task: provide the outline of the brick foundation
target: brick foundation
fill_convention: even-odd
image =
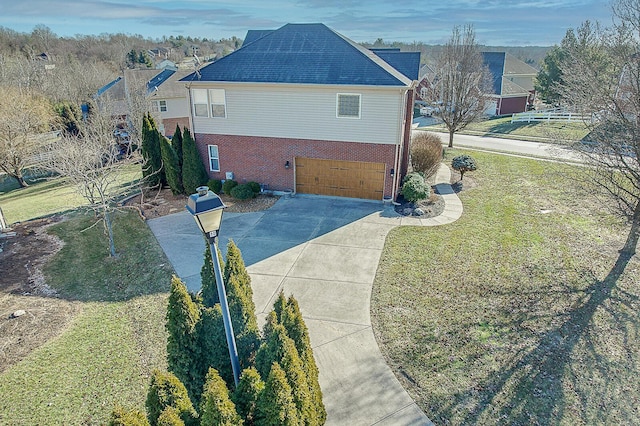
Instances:
[[[225,172],[234,172],[234,179],[240,183],[252,181],[267,185],[270,190],[295,189],[294,172],[294,157],[385,163],[388,174],[394,167],[396,145],[348,142],[255,137],[206,134],[195,134],[196,144],[208,171],[209,167],[207,145],[218,145],[221,172],[208,172],[210,177],[216,179],[226,179]],[[391,196],[393,180],[389,174],[385,180],[384,196]],[[285,168],[286,161],[290,162],[289,169]]]

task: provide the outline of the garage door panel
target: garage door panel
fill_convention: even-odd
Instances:
[[[296,157],[296,191],[302,193],[372,199],[382,200],[383,194],[386,167],[384,163],[375,163],[333,160],[316,159]]]

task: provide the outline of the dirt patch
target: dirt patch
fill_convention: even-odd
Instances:
[[[184,211],[188,196],[182,195],[173,195],[169,189],[164,189],[160,191],[150,191],[127,200],[125,205],[131,207],[136,208],[145,219],[151,219]],[[277,201],[279,197],[265,194],[260,194],[255,198],[247,200],[237,200],[227,195],[221,194],[220,196],[227,207],[224,212],[236,212],[240,213],[267,210]]]
[[[444,211],[445,205],[443,197],[435,192],[436,191],[432,188],[431,194],[429,198],[415,203],[407,201],[400,195],[397,201],[398,205],[395,206],[395,212],[404,216],[418,216],[422,218],[429,218],[438,216]]]
[[[451,178],[450,183],[454,192],[459,193],[465,190],[469,190],[477,187],[478,185],[477,181],[471,177],[468,176],[461,180],[458,173],[453,173]]]
[[[71,320],[81,309],[80,304],[56,298],[56,291],[46,285],[42,269],[52,256],[62,248],[63,242],[47,233],[47,228],[61,219],[50,218],[21,223],[14,226],[0,238],[0,372],[4,371],[50,339],[61,333]],[[20,310],[25,311],[23,315],[14,318],[12,314]]]

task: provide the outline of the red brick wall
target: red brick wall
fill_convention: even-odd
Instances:
[[[500,99],[500,105],[498,115],[502,115],[509,114],[518,113],[527,111],[527,107],[528,95],[523,97],[505,98]]]
[[[382,163],[386,163],[385,196],[391,196],[393,179],[388,174],[394,166],[395,145],[365,143],[274,138],[205,134],[195,134],[196,143],[208,172],[209,168],[207,145],[218,145],[221,172],[209,172],[209,177],[217,179],[226,179],[225,172],[234,172],[234,180],[242,183],[252,181],[267,185],[270,190],[295,189],[294,174],[294,157],[301,157]],[[290,161],[290,169],[285,168],[285,161]]]
[[[189,117],[182,117],[180,118],[176,118],[164,119],[162,120],[164,127],[165,132],[165,136],[170,137],[172,136],[175,131],[177,123],[183,131],[185,127],[189,128]]]

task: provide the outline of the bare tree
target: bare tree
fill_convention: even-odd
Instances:
[[[94,113],[84,124],[79,135],[65,135],[60,142],[50,146],[51,157],[48,166],[51,171],[69,180],[76,188],[77,192],[85,198],[96,213],[97,220],[103,222],[109,243],[109,252],[112,257],[116,256],[112,222],[112,214],[117,209],[116,202],[123,194],[133,189],[136,184],[124,181],[125,170],[135,159],[122,153],[115,141],[114,132],[117,123],[117,119],[110,109],[104,105],[100,112],[94,107]]]
[[[430,101],[439,103],[439,108],[435,114],[442,119],[449,132],[449,147],[453,146],[454,133],[465,128],[468,124],[480,118],[486,109],[487,95],[490,91],[490,75],[488,70],[485,66],[475,38],[475,33],[472,26],[468,25],[462,28],[454,27],[452,36],[439,54],[433,67],[433,78],[427,91],[427,96]]]
[[[614,201],[606,204],[616,207],[615,211],[630,222],[629,233],[620,254],[629,258],[635,253],[640,235],[640,10],[640,2],[636,0],[619,0],[612,4],[615,18],[613,27],[603,29],[586,21],[576,32],[575,42],[568,48],[568,56],[562,65],[563,81],[561,92],[565,102],[594,118],[586,123],[591,131],[587,145],[583,142],[573,145],[582,152],[590,167],[582,168],[578,177],[600,189]]]
[[[24,170],[29,166],[35,165],[37,158],[44,150],[46,140],[41,134],[49,130],[54,120],[54,113],[48,101],[43,97],[26,88],[21,88],[0,86],[0,112],[0,169],[17,180],[21,187],[28,186],[23,174]]]

